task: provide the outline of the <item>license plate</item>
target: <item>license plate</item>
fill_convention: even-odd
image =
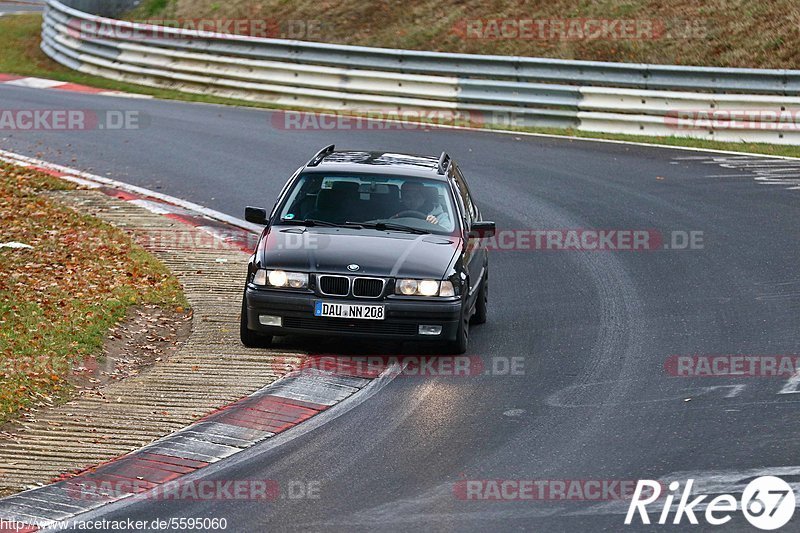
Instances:
[[[358,319],[384,320],[384,305],[378,305],[351,304],[341,303],[335,303],[316,301],[315,306],[314,315],[320,317],[328,317]]]

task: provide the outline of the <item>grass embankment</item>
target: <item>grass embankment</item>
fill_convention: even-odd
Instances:
[[[211,103],[234,104],[243,104],[240,101],[179,92],[174,90],[161,89],[111,80],[75,71],[61,65],[47,57],[40,49],[42,16],[38,14],[9,16],[0,18],[0,73],[47,78],[112,90],[151,95],[158,98]]]
[[[134,18],[191,19],[263,19],[276,22],[271,27],[278,35],[335,43],[454,52],[666,64],[768,68],[800,68],[800,4],[795,0],[771,0],[767,2],[748,0],[512,0],[416,0],[412,2],[389,0],[228,0],[145,0],[129,17]],[[498,19],[516,21],[532,20],[530,28],[509,26],[504,30],[491,24]],[[633,31],[624,30],[620,25],[600,26],[593,21],[619,21]],[[472,31],[467,32],[467,22],[472,23]]]
[[[109,89],[151,95],[158,98],[272,109],[286,109],[281,106],[201,95],[118,82],[70,70],[49,59],[39,48],[41,18],[39,14],[0,18],[0,73],[5,73],[44,77]],[[379,24],[370,23],[371,18],[360,20],[349,11],[354,3],[364,7],[365,3],[354,0],[344,0],[338,8],[302,0],[295,2],[275,2],[264,0],[260,3],[234,2],[226,3],[195,0],[182,2],[180,10],[168,0],[155,0],[145,4],[133,16],[142,18],[169,17],[186,12],[188,4],[199,10],[197,16],[238,17],[236,9],[245,9],[245,15],[251,17],[261,16],[278,19],[285,16],[295,21],[305,14],[316,20],[328,20],[327,25],[335,24],[337,17],[344,17],[347,12],[352,19],[350,25],[363,24],[366,29],[348,39],[331,37],[331,41],[413,48],[412,40],[396,42],[383,42],[378,38],[356,37],[356,35],[371,35],[369,31],[384,32]],[[567,129],[535,128],[522,128],[518,131],[564,136],[618,140],[687,147],[746,152],[783,156],[800,157],[800,147],[768,144],[720,142],[678,137],[661,137],[585,132]],[[383,3],[375,3],[373,9],[379,11],[394,8]],[[414,4],[406,7],[414,12],[422,8]],[[625,54],[606,59],[627,60]],[[244,8],[249,5],[256,5],[256,11]],[[429,9],[434,9],[428,2],[420,2]],[[273,3],[276,10],[264,12]],[[766,6],[750,6],[758,11]],[[498,52],[491,49],[469,51]],[[800,46],[792,50],[795,57]],[[800,10],[796,5],[790,13]],[[316,6],[313,17],[310,8]],[[368,25],[373,24],[373,29],[369,30]],[[800,43],[800,38],[791,41]],[[800,61],[796,56],[794,64]],[[702,54],[695,61],[702,59]]]
[[[72,188],[70,184],[39,172],[0,163],[0,243],[16,242],[30,245],[31,249],[0,247],[0,423],[11,418],[22,409],[38,403],[56,403],[69,397],[71,389],[68,379],[73,365],[90,356],[99,355],[109,329],[122,319],[131,305],[154,304],[168,308],[185,308],[187,304],[178,281],[164,266],[121,231],[95,218],[82,215],[38,193],[42,191]]]

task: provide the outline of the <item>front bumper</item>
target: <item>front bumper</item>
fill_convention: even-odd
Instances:
[[[318,335],[414,341],[451,341],[457,338],[462,305],[460,300],[419,300],[387,298],[380,300],[323,297],[315,294],[253,289],[249,285],[245,293],[248,329],[267,335]],[[318,301],[369,304],[380,304],[385,306],[385,320],[368,320],[314,317],[314,304]],[[260,315],[281,316],[282,327],[262,325],[259,320]],[[442,325],[442,332],[438,335],[422,335],[418,333],[420,325]]]

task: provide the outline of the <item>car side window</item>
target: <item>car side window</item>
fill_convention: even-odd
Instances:
[[[466,206],[464,198],[461,187],[458,184],[457,180],[453,179],[452,182],[453,189],[455,193],[458,197],[457,202],[459,206],[459,210],[462,218],[467,224],[471,223],[471,219],[469,215],[469,211]]]
[[[455,182],[465,210],[465,214],[468,225],[471,225],[472,221],[477,218],[477,214],[475,206],[472,200],[468,189],[464,180],[463,176],[458,168],[456,168],[455,175]]]

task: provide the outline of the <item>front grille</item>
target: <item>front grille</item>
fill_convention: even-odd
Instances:
[[[353,283],[353,295],[357,297],[363,297],[376,298],[382,295],[384,283],[383,280],[375,278],[356,278]]]
[[[349,281],[348,277],[323,275],[319,277],[319,284],[320,290],[323,294],[340,296],[344,296],[348,295],[349,287]]]
[[[321,331],[350,332],[401,335],[416,335],[417,331],[417,327],[416,323],[391,323],[383,321],[341,319],[337,318],[308,318],[284,317],[283,322],[283,326],[287,328],[307,329]]]

